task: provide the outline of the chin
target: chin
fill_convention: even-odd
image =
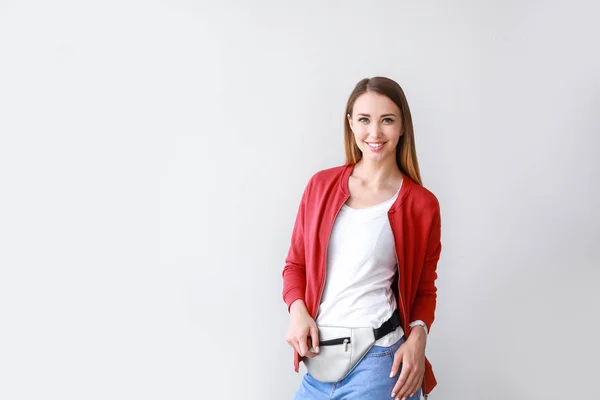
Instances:
[[[383,160],[389,157],[389,155],[387,154],[370,154],[366,153],[366,155],[363,151],[363,158],[366,158],[371,160],[378,161]]]

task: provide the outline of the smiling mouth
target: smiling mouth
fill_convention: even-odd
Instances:
[[[383,143],[373,143],[365,142],[368,146],[375,149],[379,148],[385,144]]]

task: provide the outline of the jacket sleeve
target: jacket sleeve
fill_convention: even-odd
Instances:
[[[426,332],[431,332],[431,326],[434,320],[437,296],[437,289],[435,283],[437,276],[437,264],[440,257],[442,247],[441,238],[441,218],[439,204],[436,202],[435,210],[429,231],[424,262],[417,291],[413,303],[411,313],[411,320],[423,320],[427,326]]]
[[[312,180],[311,178],[305,189],[301,199],[292,233],[291,244],[285,262],[282,274],[283,280],[283,289],[282,293],[284,301],[287,305],[289,313],[291,304],[298,299],[305,300],[306,282],[306,276],[305,253],[304,230],[306,207],[307,201]]]

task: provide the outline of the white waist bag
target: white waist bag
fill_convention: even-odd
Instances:
[[[346,377],[373,346],[377,340],[395,330],[400,324],[398,310],[396,310],[391,317],[378,328],[368,327],[359,327],[353,328],[333,326],[318,326],[320,351],[314,358],[302,357],[308,371],[314,378],[321,382],[328,383],[338,382]],[[312,345],[310,351],[314,351]]]

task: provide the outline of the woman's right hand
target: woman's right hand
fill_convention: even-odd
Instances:
[[[298,299],[290,306],[290,323],[286,337],[286,342],[292,346],[297,351],[301,357],[305,357],[312,358],[318,355],[319,351],[319,344],[318,329],[314,320],[310,315],[307,310],[303,300]],[[315,351],[310,351],[309,337]]]

